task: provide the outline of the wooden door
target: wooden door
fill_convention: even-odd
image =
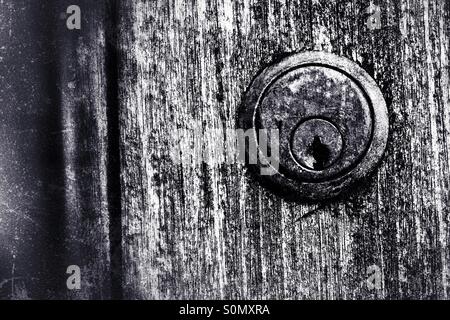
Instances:
[[[59,208],[59,236],[65,244],[58,249],[63,260],[57,270],[65,282],[65,267],[70,264],[80,265],[89,285],[76,292],[66,290],[64,282],[56,284],[55,295],[74,298],[179,299],[446,299],[450,293],[450,196],[449,192],[450,170],[449,2],[437,0],[380,1],[369,6],[369,2],[357,0],[332,1],[326,0],[188,0],[134,0],[109,4],[78,1],[84,15],[82,29],[70,34],[57,19],[58,37],[66,44],[59,57],[58,97],[53,100],[63,116],[55,122],[64,124],[59,133],[64,163],[59,171],[64,179],[61,183],[65,206]],[[242,164],[226,164],[213,152],[209,153],[211,163],[188,161],[176,165],[169,156],[175,146],[169,140],[174,128],[201,125],[202,129],[226,127],[235,129],[237,112],[246,89],[260,70],[284,56],[301,51],[326,51],[346,57],[357,63],[375,79],[387,103],[389,115],[389,140],[385,157],[374,174],[340,200],[315,203],[304,203],[286,200],[261,186]],[[24,240],[14,240],[12,231],[1,229],[10,244],[20,242],[20,246],[5,249],[4,280],[11,277],[12,255],[21,256]],[[32,229],[31,234],[36,239],[40,231],[25,224],[22,217],[15,217],[18,230]],[[211,136],[201,148],[212,150],[220,141]],[[39,286],[59,281],[49,275]],[[19,5],[7,0],[8,7],[17,10]],[[2,35],[12,28],[0,26]],[[42,244],[33,250],[47,252]],[[37,221],[47,221],[48,217],[36,216]]]
[[[292,299],[321,298],[340,299],[369,298],[446,298],[449,293],[449,155],[448,151],[449,121],[449,6],[445,1],[380,2],[381,28],[369,28],[368,1],[214,1],[138,1],[123,5],[120,42],[126,48],[134,48],[121,61],[120,100],[123,245],[125,296],[132,298],[253,298]],[[358,63],[376,80],[388,104],[390,124],[390,138],[386,156],[375,175],[358,191],[349,194],[345,200],[307,205],[285,201],[263,188],[239,165],[173,165],[164,156],[172,146],[161,144],[173,123],[184,125],[197,121],[212,127],[222,124],[233,128],[239,104],[252,79],[263,67],[282,56],[303,50],[317,50],[331,52],[347,57]],[[381,272],[381,286],[370,286],[367,281],[376,269]]]

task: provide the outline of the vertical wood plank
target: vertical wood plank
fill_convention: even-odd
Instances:
[[[124,294],[130,298],[269,298],[299,299],[310,298],[448,298],[449,233],[448,222],[448,138],[449,114],[448,71],[449,9],[447,3],[430,0],[410,0],[402,4],[389,0],[381,4],[382,29],[371,30],[366,26],[368,2],[360,1],[304,1],[288,0],[256,1],[202,0],[185,2],[171,1],[138,1],[122,4],[121,45],[120,101],[123,234]],[[386,156],[377,172],[344,199],[316,204],[290,203],[259,186],[241,164],[226,165],[220,162],[221,154],[208,151],[213,163],[197,163],[194,158],[177,165],[169,157],[176,128],[233,128],[237,109],[248,85],[261,68],[285,54],[303,50],[323,50],[343,55],[359,63],[378,83],[388,104],[391,134]],[[217,137],[205,141],[196,151],[211,150],[224,141]],[[380,270],[381,286],[373,289],[367,281],[373,270]]]

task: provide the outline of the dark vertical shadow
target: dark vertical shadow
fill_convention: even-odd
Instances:
[[[28,144],[35,142],[38,146],[26,145],[27,142],[23,141],[25,150],[37,150],[29,155],[31,162],[23,165],[34,167],[35,171],[30,173],[29,179],[40,179],[42,186],[37,185],[33,191],[33,196],[37,197],[38,208],[41,212],[43,227],[42,242],[35,253],[38,257],[39,269],[30,270],[30,274],[38,274],[40,286],[32,298],[43,299],[62,299],[65,282],[64,254],[65,196],[64,161],[63,122],[61,92],[58,84],[60,83],[61,37],[56,27],[60,22],[56,13],[60,11],[56,1],[47,1],[42,5],[32,3],[26,8],[32,12],[34,24],[29,25],[32,36],[32,41],[40,45],[34,47],[31,58],[38,60],[39,70],[30,71],[29,75],[30,79],[35,78],[36,84],[41,88],[39,101],[33,102],[34,109],[28,111],[29,123],[36,130],[34,136],[29,140]],[[30,214],[35,216],[37,212],[30,208]],[[29,88],[21,88],[21,90],[29,90]],[[23,155],[23,159],[27,159],[27,155]]]
[[[55,293],[56,298],[61,298],[63,289],[65,288],[64,247],[65,203],[65,193],[64,189],[65,183],[64,145],[62,132],[64,131],[63,122],[61,94],[58,85],[60,83],[59,74],[59,55],[58,44],[53,41],[49,41],[46,49],[49,54],[54,56],[45,67],[45,80],[48,86],[47,91],[48,97],[52,102],[51,106],[42,120],[42,131],[50,133],[43,142],[45,149],[42,161],[42,168],[46,182],[46,187],[45,207],[49,210],[48,228],[48,232],[50,236],[46,251],[48,264],[48,274],[52,279],[49,292]],[[48,11],[48,17],[49,24],[47,33],[51,40],[58,36],[53,26],[54,26],[60,21],[55,21],[55,17],[54,13],[57,9],[53,2],[52,2]]]
[[[40,28],[30,28],[33,35],[33,40],[40,44],[35,53],[41,59],[40,64],[39,80],[42,91],[42,99],[36,107],[35,114],[30,114],[35,122],[36,136],[40,151],[35,157],[37,171],[35,176],[42,180],[42,189],[36,191],[36,195],[39,199],[39,207],[44,213],[45,237],[38,253],[41,264],[42,287],[34,298],[59,299],[63,297],[65,282],[64,254],[65,250],[64,232],[65,218],[65,167],[64,160],[63,121],[61,92],[59,87],[60,79],[61,46],[63,45],[63,40],[56,26],[60,23],[58,13],[60,9],[56,1],[47,1],[42,6],[32,4],[27,8],[35,13],[36,25],[42,24]]]
[[[107,97],[107,121],[108,143],[107,152],[108,156],[107,167],[107,183],[110,225],[109,233],[110,241],[111,273],[111,299],[123,299],[122,282],[122,220],[121,211],[120,150],[119,103],[119,86],[118,88],[119,75],[118,33],[119,33],[118,3],[116,0],[106,1],[106,19],[105,23],[106,53],[105,59],[106,69]]]

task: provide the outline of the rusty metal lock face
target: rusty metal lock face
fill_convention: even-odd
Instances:
[[[370,173],[382,157],[386,146],[388,134],[388,119],[386,105],[382,95],[374,80],[360,66],[345,58],[322,52],[307,52],[291,56],[265,69],[253,82],[247,93],[239,115],[239,127],[245,130],[254,130],[250,143],[259,144],[257,132],[262,129],[272,130],[277,129],[279,133],[279,166],[273,170],[273,175],[260,176],[266,184],[287,196],[299,199],[317,200],[335,197],[343,192],[352,184]],[[249,165],[258,175],[263,164]]]

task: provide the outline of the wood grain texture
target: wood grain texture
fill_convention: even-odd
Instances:
[[[449,5],[447,1],[429,0],[385,1],[380,3],[382,28],[374,31],[367,28],[367,1],[311,1],[289,0],[256,1],[206,0],[180,1],[124,1],[121,10],[120,100],[123,248],[123,285],[125,298],[254,299],[293,299],[448,298],[449,294],[449,120]],[[168,156],[173,146],[167,142],[174,126],[190,128],[199,122],[205,128],[235,127],[236,113],[244,92],[258,71],[272,61],[286,54],[304,50],[320,50],[337,53],[358,62],[378,83],[388,104],[390,123],[390,139],[385,158],[376,173],[342,200],[315,204],[290,203],[260,187],[242,165],[184,163],[176,166]],[[372,267],[379,268],[382,278],[381,287],[373,289],[366,283]],[[204,148],[209,151],[222,141],[210,138]],[[220,156],[210,151],[211,158]]]
[[[0,298],[20,299],[35,298],[122,298],[137,299],[338,299],[449,298],[450,233],[449,208],[450,153],[449,28],[450,2],[431,0],[380,1],[382,29],[370,30],[367,26],[367,1],[283,0],[194,0],[76,1],[83,11],[82,31],[67,31],[63,14],[72,1],[0,0],[0,135],[3,150],[0,154]],[[341,200],[312,204],[289,202],[260,186],[242,164],[226,164],[221,146],[229,142],[223,128],[235,128],[237,110],[252,79],[262,68],[288,54],[306,50],[328,51],[344,56],[360,64],[377,81],[387,102],[390,121],[390,138],[385,158],[375,173]],[[67,265],[77,264],[82,268],[83,290],[71,292],[65,287]],[[189,135],[194,127],[204,132],[203,145],[191,143]],[[381,287],[372,288],[368,280],[374,269],[380,271]],[[188,149],[206,157],[204,162],[188,157]],[[174,163],[173,150],[184,155],[183,164]]]

